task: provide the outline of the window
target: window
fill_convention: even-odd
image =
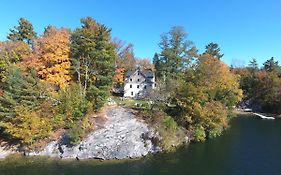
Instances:
[[[137,85],[138,90],[139,89],[139,85]]]
[[[145,84],[144,88],[145,90],[147,86]]]
[[[137,79],[138,83],[140,80],[141,79]]]
[[[132,81],[132,78],[130,78],[130,81]]]
[[[132,85],[130,85],[130,88],[132,88]]]
[[[133,92],[131,92],[131,96],[133,96]]]
[[[139,72],[136,74],[139,75]]]

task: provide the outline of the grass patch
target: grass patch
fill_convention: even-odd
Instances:
[[[141,99],[126,99],[118,97],[111,97],[116,103],[117,105],[128,108],[137,109],[150,109],[150,106],[149,101]]]

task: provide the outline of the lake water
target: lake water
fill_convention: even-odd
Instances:
[[[177,175],[281,175],[281,120],[264,120],[248,117],[239,117],[232,120],[230,129],[225,132],[223,136],[217,138],[203,143],[192,144],[187,147],[180,148],[176,152],[172,153],[159,154],[136,160],[114,161],[107,161],[101,162],[96,160],[78,161],[63,161],[44,158],[31,158],[15,157],[0,161],[0,175],[91,175],[158,175],[162,174]]]

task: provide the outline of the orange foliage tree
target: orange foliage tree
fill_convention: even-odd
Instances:
[[[63,28],[59,29],[52,27],[48,27],[44,33],[43,37],[37,40],[35,47],[35,52],[36,54],[34,60],[31,59],[33,65],[38,71],[39,76],[45,81],[56,86],[60,88],[65,88],[70,80],[71,79],[70,74],[70,56],[69,58],[70,50],[70,35],[68,30]]]
[[[133,50],[133,45],[131,44],[125,45],[127,44],[123,41],[119,39],[115,38],[113,42],[116,48],[115,51],[116,49],[117,56],[115,62],[116,69],[115,70],[115,75],[113,79],[114,85],[122,85],[124,82],[124,78],[125,72],[129,71],[127,70],[132,70],[136,68],[136,61]]]
[[[113,82],[118,85],[122,85],[124,82],[124,77],[125,69],[123,68],[116,68],[115,73],[115,75],[113,79]]]

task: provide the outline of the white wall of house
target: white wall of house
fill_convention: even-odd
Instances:
[[[142,74],[140,70],[136,70],[131,76],[125,78],[124,95],[124,97],[137,98],[141,98],[145,96],[150,90],[155,88],[155,77],[153,74],[153,78],[149,78]]]

